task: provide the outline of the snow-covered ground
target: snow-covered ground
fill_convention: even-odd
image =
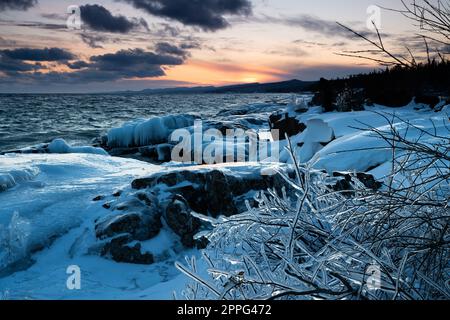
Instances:
[[[9,181],[9,188],[0,193],[0,249],[0,291],[6,299],[56,299],[89,298],[102,299],[135,297],[136,298],[170,298],[173,290],[181,286],[176,282],[168,283],[166,288],[160,290],[156,287],[143,294],[144,290],[172,279],[178,275],[173,266],[173,260],[148,266],[115,263],[95,255],[88,255],[86,244],[93,243],[96,239],[79,240],[88,237],[94,238],[92,230],[94,220],[111,212],[91,200],[102,193],[110,193],[117,189],[129,187],[131,179],[148,175],[165,169],[160,167],[138,161],[91,154],[46,154],[44,155],[9,155],[0,157],[0,176],[3,181]],[[82,272],[82,290],[69,291],[66,286],[67,275],[66,270],[69,265],[78,265]],[[4,266],[14,263],[15,270]],[[30,255],[30,253],[43,247],[43,250]],[[22,268],[27,270],[14,272]],[[30,259],[37,261],[33,264]]]
[[[96,242],[94,227],[97,219],[108,215],[112,212],[102,207],[102,202],[92,201],[99,195],[111,194],[116,190],[122,190],[125,198],[131,187],[130,183],[133,179],[174,170],[186,170],[202,172],[213,168],[231,174],[245,178],[261,173],[261,167],[257,164],[237,164],[210,166],[195,166],[185,167],[178,165],[157,166],[135,160],[92,154],[72,153],[74,154],[13,154],[0,156],[0,175],[4,187],[0,197],[0,295],[8,299],[171,299],[174,292],[181,292],[187,280],[174,267],[174,261],[183,260],[185,256],[199,255],[199,251],[187,250],[179,252],[171,252],[169,259],[150,265],[139,265],[115,262],[101,257],[95,252]],[[174,235],[163,228],[157,237],[143,243],[143,250],[150,249],[152,253],[158,254],[172,245]],[[81,270],[82,290],[69,290],[66,285],[67,278],[66,269],[72,265],[78,265]],[[269,171],[271,165],[264,166]]]

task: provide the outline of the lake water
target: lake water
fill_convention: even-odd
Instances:
[[[49,142],[55,138],[63,138],[73,144],[86,144],[111,128],[119,126],[125,122],[136,119],[172,114],[182,114],[187,113],[201,116],[205,119],[213,119],[224,112],[241,109],[253,104],[278,102],[290,99],[291,95],[273,94],[178,95],[25,95],[16,94],[12,95],[0,95],[0,151],[4,151]]]

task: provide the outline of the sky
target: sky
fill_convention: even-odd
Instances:
[[[85,1],[69,0],[0,0],[0,92],[74,92],[101,92],[187,86],[225,85],[238,83],[271,82],[293,79],[317,80],[321,77],[334,78],[373,70],[380,67],[373,62],[339,55],[344,52],[368,49],[367,44],[339,26],[336,22],[340,22],[372,38],[377,36],[375,31],[367,26],[367,21],[376,21],[388,47],[395,52],[401,52],[406,46],[423,52],[421,41],[411,37],[418,29],[399,13],[386,10],[373,11],[374,7],[401,8],[401,0],[139,0],[95,0]]]

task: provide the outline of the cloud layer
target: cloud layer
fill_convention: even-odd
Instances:
[[[108,10],[104,7],[100,5],[91,5],[87,4],[80,7],[81,18],[84,23],[91,29],[97,31],[109,32],[116,33],[127,33],[136,28],[144,24],[145,26],[145,21],[136,19],[131,20],[126,17],[121,15],[115,16]]]
[[[225,15],[249,15],[252,11],[252,6],[250,0],[203,0],[199,1],[173,0],[120,0],[131,4],[136,8],[141,9],[152,15],[158,16],[175,20],[180,22],[186,25],[199,27],[204,30],[210,31],[214,31],[228,27],[230,23],[226,20]]]
[[[189,55],[188,51],[182,48],[167,42],[160,42],[156,44],[155,49],[157,53],[161,54],[165,54],[177,56],[185,58],[185,57],[189,56]]]
[[[46,48],[42,49],[24,48],[19,48],[11,50],[1,50],[0,53],[2,57],[4,57],[15,60],[38,61],[62,61],[74,59],[75,57],[72,53],[64,49],[58,48]]]
[[[26,10],[36,5],[37,1],[38,0],[0,0],[0,11],[3,11],[11,9],[14,10]]]
[[[4,50],[0,51],[0,71],[8,76],[1,81],[34,82],[83,83],[112,81],[125,79],[142,78],[150,78],[164,76],[166,67],[180,65],[184,63],[185,57],[174,52],[170,53],[160,50],[156,52],[145,51],[141,49],[136,49],[120,50],[114,53],[110,53],[91,56],[88,61],[80,60],[75,60],[76,56],[62,49],[56,48],[36,49],[22,48],[14,50]],[[62,72],[52,71],[42,72],[46,67],[40,63],[43,62],[54,62],[66,66],[73,71],[68,72]]]
[[[252,21],[260,23],[268,23],[279,24],[288,26],[293,27],[297,27],[301,28],[306,31],[322,35],[328,38],[341,37],[349,39],[354,39],[356,36],[341,26],[335,21],[327,20],[317,17],[310,15],[304,14],[302,15],[286,17],[265,16],[259,17],[253,17]],[[362,30],[357,30],[361,35],[368,36],[373,35],[373,32]],[[385,37],[389,35],[384,34]]]

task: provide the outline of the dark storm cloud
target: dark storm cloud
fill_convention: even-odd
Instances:
[[[71,61],[65,63],[73,72],[57,72],[53,71],[44,73],[40,72],[40,66],[27,63],[21,60],[15,60],[8,57],[0,61],[0,71],[10,76],[0,78],[2,82],[14,79],[19,83],[27,82],[40,83],[64,83],[68,84],[73,83],[83,83],[113,81],[124,79],[161,77],[165,75],[164,67],[179,65],[184,63],[184,58],[172,55],[150,52],[139,49],[129,49],[106,54],[93,56],[86,61],[81,60]],[[33,72],[23,73],[26,71],[31,71]]]
[[[74,59],[75,57],[72,53],[64,49],[58,48],[46,48],[42,49],[24,48],[19,48],[11,50],[1,50],[0,53],[3,57],[6,57],[13,60],[38,61],[61,61]]]
[[[28,74],[38,73],[44,66],[38,62],[53,62],[62,63],[75,58],[75,55],[66,50],[58,48],[46,48],[42,49],[26,48],[18,48],[11,50],[0,50],[0,72],[7,75],[11,78],[22,77],[24,72],[32,72]]]
[[[38,0],[0,0],[0,11],[4,11],[9,9],[14,10],[26,10],[36,5],[37,1]]]
[[[8,20],[0,19],[0,24],[6,26],[27,27],[37,29],[35,28],[50,30],[67,30],[67,27],[65,23],[63,24],[47,23],[32,21],[20,21]]]
[[[192,49],[198,49],[202,48],[202,46],[199,42],[194,40],[190,40],[190,41],[185,42],[180,45],[180,48],[183,49],[187,50]]]
[[[44,13],[40,15],[42,16],[42,17],[47,19],[56,20],[60,20],[65,21],[67,19],[67,15],[66,14],[54,13]]]
[[[190,54],[186,50],[182,48],[175,45],[173,45],[167,42],[159,42],[161,43],[157,43],[155,47],[155,51],[160,54],[165,54],[183,57],[186,57]]]
[[[89,64],[87,62],[80,60],[70,63],[67,64],[67,65],[70,69],[77,70],[89,67]]]
[[[59,48],[46,48],[42,49],[26,48],[20,48],[12,50],[0,50],[0,82],[5,83],[13,81],[19,83],[45,83],[49,84],[56,83],[76,84],[83,83],[112,81],[128,79],[138,79],[165,76],[165,68],[183,64],[188,55],[187,51],[168,44],[159,43],[155,52],[136,49],[120,50],[116,52],[92,56],[87,60],[77,60],[76,56],[67,50]],[[73,71],[68,72],[52,71],[51,69],[57,65],[65,65]],[[38,62],[53,62],[49,69],[49,64],[41,64]]]
[[[41,68],[39,64],[32,64],[24,62],[20,60],[17,60],[9,58],[5,56],[3,56],[0,52],[0,72],[4,73],[10,76],[14,76],[21,72],[35,71]]]
[[[141,49],[130,49],[128,50],[121,50],[115,53],[110,53],[91,57],[90,59],[94,66],[103,70],[119,70],[128,68],[133,69],[141,67],[148,67],[156,65],[179,65],[183,63],[183,59],[180,58],[162,54],[158,54],[151,52],[147,52]]]
[[[208,31],[214,31],[228,27],[229,23],[224,16],[227,15],[249,15],[252,11],[252,6],[250,0],[207,0],[197,1],[175,0],[120,0],[131,4],[136,8],[145,10],[149,14],[175,20],[189,26],[196,26]]]
[[[154,53],[145,51],[141,49],[130,49],[128,50],[121,50],[114,53],[110,53],[102,55],[92,56],[89,62],[85,63],[81,62],[76,62],[70,66],[80,67],[81,70],[71,73],[60,75],[66,77],[66,81],[71,82],[95,82],[112,81],[120,79],[141,78],[165,76],[164,66],[168,66],[181,65],[184,61],[182,58],[173,56]]]
[[[108,10],[104,7],[100,5],[91,5],[87,4],[80,7],[81,18],[84,23],[92,30],[116,33],[127,33],[143,24],[146,26],[145,20],[139,20],[137,19],[131,20],[126,17],[121,15],[115,16]]]
[[[173,26],[167,23],[162,23],[158,24],[153,24],[152,27],[152,33],[157,36],[162,37],[175,37],[179,36],[182,32],[183,31],[179,28],[175,26]]]

